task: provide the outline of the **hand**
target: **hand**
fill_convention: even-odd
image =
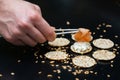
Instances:
[[[43,43],[48,40],[48,41],[52,41],[54,40],[56,36],[54,30],[54,28],[49,25],[42,16],[41,14],[41,10],[40,9],[37,5],[30,3],[26,1],[20,0],[0,0],[0,34],[9,42],[15,45],[25,45],[34,46],[38,43]]]

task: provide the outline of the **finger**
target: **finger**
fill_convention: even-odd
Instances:
[[[33,5],[34,9],[35,9],[41,13],[41,10],[39,6],[34,4]]]
[[[44,35],[42,35],[42,34],[36,27],[31,24],[28,24],[27,26],[26,24],[26,28],[25,26],[23,30],[28,36],[29,34],[29,38],[30,37],[35,41],[39,43],[44,43],[46,41],[46,37],[45,39]]]
[[[24,34],[25,35],[21,38],[22,37],[18,37],[23,43],[32,47],[33,47],[38,44],[36,43],[38,42],[34,41],[31,37],[28,36],[30,35]]]
[[[56,28],[52,26],[50,27],[55,31]]]
[[[13,40],[11,43],[14,45],[21,46],[19,45],[23,46],[26,45],[20,40],[16,39],[17,40]]]
[[[22,41],[18,39],[14,36],[12,36],[8,33],[6,33],[1,36],[3,36],[5,40],[13,44],[14,45],[25,45]]]
[[[53,28],[51,28],[49,24],[41,17],[39,17],[35,19],[34,22],[35,25],[37,29],[39,29],[40,32],[45,36],[48,41],[53,41],[54,40],[56,36]]]

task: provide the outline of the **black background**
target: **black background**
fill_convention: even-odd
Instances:
[[[101,23],[108,23],[112,25],[113,25],[112,30],[107,34],[108,38],[113,38],[113,35],[120,35],[119,31],[120,29],[120,1],[118,0],[49,0],[33,0],[29,2],[31,2],[36,4],[40,6],[41,8],[42,14],[44,18],[48,21],[50,25],[57,27],[55,28],[71,28],[86,27],[94,31],[96,30],[96,26]],[[36,50],[36,47],[42,48],[39,45],[34,48],[28,47],[29,46],[21,47],[15,46],[7,42],[2,38],[0,38],[0,74],[2,74],[4,76],[0,78],[0,80],[57,80],[56,78],[52,79],[47,79],[45,75],[52,70],[50,66],[46,64],[45,65],[38,63],[40,64],[36,64],[34,63],[35,59],[33,54]],[[88,79],[86,80],[120,80],[120,56],[119,54],[115,60],[113,69],[109,69],[107,66],[103,66],[99,65],[95,69],[97,72],[98,70],[100,74],[97,76],[90,75],[86,77],[82,75],[80,80],[84,80],[84,77]],[[61,75],[63,76],[61,80],[74,80],[72,76],[68,73],[62,73]],[[40,76],[37,73],[37,72],[42,69],[44,71],[44,75]],[[109,71],[111,75],[111,78],[106,78],[105,76]],[[70,21],[71,25],[70,23],[69,27],[66,25],[66,21]],[[120,44],[120,39],[117,40],[115,39],[112,40]],[[11,76],[10,73],[13,72],[15,73],[15,76]],[[17,61],[19,58],[21,61],[22,62],[18,64]],[[44,50],[42,50],[43,52],[47,49],[43,48],[45,49],[41,48]],[[105,67],[103,68],[98,68],[100,67]],[[98,37],[98,35],[95,36]]]

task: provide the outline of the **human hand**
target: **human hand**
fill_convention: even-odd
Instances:
[[[9,42],[15,45],[25,45],[34,46],[38,43],[43,43],[48,40],[48,41],[52,41],[54,40],[56,36],[54,30],[54,28],[49,25],[42,16],[41,14],[41,10],[40,9],[37,5],[30,3],[26,1],[20,0],[0,0],[0,34]]]

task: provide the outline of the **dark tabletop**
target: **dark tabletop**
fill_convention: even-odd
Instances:
[[[105,38],[108,38],[112,40],[115,44],[115,45],[111,50],[117,49],[116,54],[117,55],[113,62],[98,62],[98,63],[95,67],[88,69],[83,69],[86,71],[93,71],[93,73],[85,74],[82,73],[78,75],[74,75],[70,72],[61,68],[63,64],[62,62],[56,62],[54,67],[50,65],[50,60],[44,58],[44,54],[49,51],[49,47],[46,42],[43,47],[43,44],[39,44],[36,46],[32,48],[27,46],[15,46],[7,42],[2,38],[0,38],[0,80],[71,80],[75,80],[75,78],[79,78],[81,80],[120,80],[120,53],[119,55],[120,49],[120,21],[120,1],[118,0],[68,0],[31,0],[30,2],[37,4],[41,7],[43,17],[53,26],[57,28],[77,28],[82,27],[89,28],[91,31],[97,33],[93,35],[94,38],[98,38],[102,36]],[[52,71],[54,70],[60,70],[61,72],[60,74],[56,73]],[[109,25],[112,25],[112,28],[106,28],[105,26],[109,24]],[[66,35],[63,37],[67,37],[69,39],[71,38],[70,35]],[[103,26],[99,29],[97,28],[99,24]],[[65,24],[68,20],[70,23],[70,25]],[[72,53],[69,48],[67,53]],[[50,78],[46,77],[50,74],[52,77]],[[107,30],[106,34],[105,32],[104,34],[103,30]],[[73,43],[72,39],[71,42],[69,46],[66,47],[68,47]],[[69,63],[65,65],[68,65],[73,66]],[[58,79],[58,77],[61,77],[61,79]],[[92,50],[96,50],[96,48]],[[92,54],[92,53],[93,52],[89,53]],[[75,68],[71,69],[74,70],[74,69]]]

